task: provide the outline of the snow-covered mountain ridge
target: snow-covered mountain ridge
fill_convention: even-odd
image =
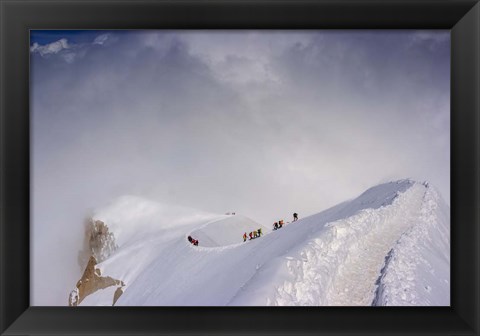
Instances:
[[[242,215],[216,215],[178,207],[166,206],[136,197],[123,197],[95,214],[94,219],[104,222],[115,237],[118,248],[105,260],[96,266],[102,274],[124,282],[123,293],[114,305],[198,305],[202,306],[247,305],[450,305],[450,258],[449,209],[434,188],[425,183],[402,180],[373,187],[356,198],[319,213],[288,224],[278,231],[272,231],[270,225],[261,225]],[[95,292],[84,299],[79,305],[112,305],[113,290],[108,288]],[[243,243],[242,234],[262,227],[264,236]],[[193,246],[185,239],[190,235],[199,240],[199,246]]]

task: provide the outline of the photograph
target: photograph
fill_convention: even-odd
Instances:
[[[184,306],[210,307],[241,306],[451,306],[451,297],[451,71],[451,31],[447,29],[346,29],[224,30],[195,29],[79,30],[33,29],[29,31],[30,195],[30,306],[140,306],[161,307]]]

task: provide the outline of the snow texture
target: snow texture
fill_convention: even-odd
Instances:
[[[450,305],[450,261],[449,209],[435,190],[426,183],[402,180],[384,184],[371,188],[357,198],[340,204],[330,209],[285,225],[281,230],[272,231],[270,225],[261,225],[242,215],[215,215],[184,208],[167,206],[136,197],[123,197],[97,213],[95,219],[103,220],[114,234],[119,247],[109,258],[98,265],[104,275],[125,281],[124,293],[115,304],[127,306],[231,306],[298,305],[318,306],[419,305]],[[112,301],[108,291],[98,291],[82,301],[81,305],[104,305]],[[242,234],[261,227],[264,234],[261,238],[243,242]],[[198,247],[191,245],[186,239],[189,234],[200,242]]]
[[[416,305],[429,306],[448,306],[450,302],[450,224],[448,208],[441,199],[437,191],[431,188],[427,188],[413,225],[403,234],[389,254],[379,280],[379,288],[377,297],[373,304],[377,305],[408,306]],[[398,286],[399,282],[403,286]]]
[[[74,306],[78,305],[79,295],[79,290],[76,286],[75,289],[70,292],[69,299],[69,304],[70,306]]]
[[[80,305],[83,306],[112,306],[113,304],[113,300],[115,292],[116,291],[118,287],[116,286],[111,286],[103,289],[101,289],[97,291],[92,295],[87,296],[82,302]]]

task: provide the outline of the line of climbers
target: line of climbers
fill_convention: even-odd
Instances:
[[[276,230],[282,228],[284,224],[284,221],[282,220],[279,221],[274,223],[273,226],[273,230]]]
[[[273,225],[273,230],[277,230],[283,227],[284,223],[283,219],[276,222]],[[291,222],[294,222],[298,220],[298,215],[299,214],[295,213],[293,215],[293,221]],[[289,223],[288,221],[287,223]]]
[[[258,229],[258,230],[250,232],[248,236],[250,241],[251,240],[260,237],[262,234],[261,228]],[[273,229],[274,231],[279,229],[283,227],[284,223],[283,219],[276,222],[273,225]],[[295,213],[293,215],[293,221],[291,222],[294,222],[298,220],[298,215],[299,214]],[[243,236],[243,241],[246,242],[247,238],[247,233],[245,232]]]
[[[263,234],[261,228],[257,229],[259,230],[255,230],[249,233],[248,238],[249,236],[249,240],[251,240],[259,237]],[[247,233],[245,232],[243,236],[244,242],[247,240]]]
[[[244,242],[246,242],[248,236],[250,241],[251,240],[259,237],[263,234],[261,228],[257,229],[259,230],[255,230],[249,233],[247,237],[247,232],[244,233],[243,238]],[[279,222],[275,222],[273,226],[274,226],[273,230],[277,230],[283,227],[284,223],[283,219],[278,221]],[[199,242],[199,241],[195,239],[190,236],[187,237],[187,238],[189,242],[195,246],[198,246]],[[293,217],[293,222],[297,221],[298,219],[298,214],[294,212]]]

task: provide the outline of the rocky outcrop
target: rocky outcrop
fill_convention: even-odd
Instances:
[[[70,293],[69,302],[69,306],[77,306],[89,295],[101,289],[104,289],[111,286],[118,286],[112,299],[112,304],[113,306],[123,292],[122,286],[125,286],[124,282],[120,280],[114,279],[108,276],[105,277],[101,275],[100,269],[96,268],[97,262],[95,257],[91,255],[81,279],[77,283],[75,289]]]
[[[118,247],[116,244],[114,234],[110,232],[108,226],[102,221],[90,218],[85,221],[85,230],[83,248],[79,253],[78,262],[82,270],[85,268],[90,256],[94,256],[99,263],[108,258]]]
[[[78,263],[83,271],[83,275],[77,283],[75,289],[70,293],[69,300],[69,306],[77,306],[89,295],[99,290],[107,288],[115,285],[117,288],[112,299],[112,306],[123,293],[123,288],[125,285],[123,281],[106,276],[102,276],[100,269],[96,268],[97,263],[104,261],[119,247],[116,244],[114,234],[110,232],[108,226],[102,221],[90,218],[85,221],[85,232],[83,242],[83,247],[78,256]]]
[[[116,305],[115,304],[119,298],[123,293],[123,291],[122,287],[118,287],[115,292],[114,294],[113,303],[112,305]]]

